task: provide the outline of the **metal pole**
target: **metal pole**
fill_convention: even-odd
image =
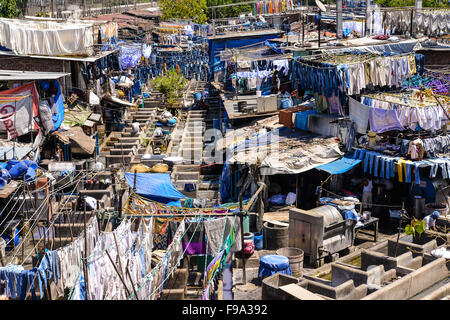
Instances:
[[[365,36],[370,34],[370,19],[371,9],[370,11],[371,4],[371,0],[366,0],[366,6],[365,23],[365,32],[364,36]]]
[[[306,12],[303,16],[302,31],[302,46],[304,45],[305,35],[305,25],[307,22],[307,15]]]
[[[86,216],[86,199],[84,199],[84,214],[83,216],[84,224],[84,266],[85,282],[86,294],[85,299],[88,300],[88,277],[87,258],[88,254],[87,253],[87,235]]]
[[[337,0],[336,3],[336,34],[338,39],[342,39],[343,37],[343,28],[342,9],[342,0]]]
[[[320,49],[320,40],[321,24],[321,10],[319,10],[318,21],[318,46]]]
[[[415,0],[415,9],[416,15],[415,15],[417,18],[417,11],[422,9],[422,0]],[[416,30],[414,30],[411,32],[411,36],[416,33]],[[414,25],[417,26],[417,21],[415,21]],[[411,22],[412,24],[412,19],[414,18],[411,18]],[[410,16],[413,17],[413,16],[414,15]]]
[[[244,220],[242,202],[242,191],[239,195],[239,203],[240,213],[241,233],[241,239],[242,251],[241,249],[243,268],[243,282],[245,285],[247,281],[246,276],[246,265],[244,249]]]

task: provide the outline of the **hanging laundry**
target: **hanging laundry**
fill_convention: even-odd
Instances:
[[[222,217],[224,218],[211,219],[204,222],[206,237],[207,241],[208,253],[212,256],[216,256],[219,252],[222,246],[231,230],[231,227],[234,226],[236,233],[236,240],[231,250],[232,252],[236,252],[241,250],[241,236],[240,219],[236,219],[233,217]]]
[[[370,130],[376,133],[382,133],[387,131],[396,130],[403,131],[404,129],[400,123],[397,116],[395,110],[387,110],[376,108],[370,108],[369,113]]]
[[[362,104],[350,97],[349,98],[349,108],[350,118],[352,122],[355,122],[356,126],[356,132],[362,134],[366,134],[367,132],[367,128],[369,121],[370,113],[370,109],[367,105]]]

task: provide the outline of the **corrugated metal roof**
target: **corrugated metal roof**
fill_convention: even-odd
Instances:
[[[116,51],[118,51],[118,49],[114,49],[114,50],[107,51],[103,51],[99,53],[94,56],[83,57],[67,56],[53,56],[31,55],[23,55],[15,54],[11,51],[1,51],[0,49],[0,55],[7,56],[23,57],[34,58],[52,59],[57,60],[78,61],[89,62],[94,62],[101,58],[105,57],[112,53]]]
[[[4,70],[0,70],[0,81],[8,81],[8,80],[12,81],[17,80],[15,81],[26,80],[51,80],[58,79],[62,77],[70,75],[70,73],[52,72],[46,72],[24,71],[18,71]]]

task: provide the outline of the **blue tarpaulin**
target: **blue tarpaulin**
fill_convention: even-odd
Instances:
[[[253,37],[241,38],[215,39],[209,39],[208,43],[209,47],[210,64],[215,72],[223,70],[224,66],[224,62],[220,60],[219,52],[225,50],[225,48],[229,49],[252,45],[266,41],[271,39],[280,38],[280,34],[264,34],[257,36]]]
[[[180,207],[181,205],[179,200],[186,197],[174,187],[171,181],[169,173],[136,173],[136,192],[140,195],[151,200],[170,205]],[[130,187],[134,187],[134,173],[126,172],[125,177]]]
[[[50,131],[53,132],[57,130],[58,130],[64,120],[64,113],[65,113],[63,97],[61,90],[60,84],[57,80],[53,80],[53,84],[57,91],[54,98],[56,109],[56,114],[52,114],[52,118],[54,126],[54,128]],[[41,80],[40,83],[41,87],[47,92],[50,88],[50,83],[46,80]],[[49,106],[51,111],[52,110],[52,106]]]
[[[55,102],[57,113],[56,115],[52,115],[52,119],[54,124],[54,128],[51,132],[58,130],[64,120],[64,112],[65,114],[64,106],[63,97],[60,86],[57,80],[53,80],[53,83],[57,89],[57,93],[55,97]]]
[[[316,167],[316,169],[320,170],[325,171],[333,175],[345,173],[360,163],[362,160],[347,158],[348,157],[344,157],[340,159],[330,163]]]

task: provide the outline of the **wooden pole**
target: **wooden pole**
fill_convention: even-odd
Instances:
[[[105,250],[106,253],[114,268],[119,277],[125,288],[125,291],[126,289],[128,295],[130,295],[130,291],[129,291],[123,278],[122,277],[121,273],[118,271],[117,267],[113,261],[108,251],[109,250]]]
[[[401,213],[399,220],[398,232],[397,237],[396,245],[394,257],[397,257],[397,254],[399,241],[401,230],[401,223],[403,215],[405,209],[404,208],[404,202],[402,202],[402,206]]]
[[[122,274],[123,277],[123,269],[120,257],[120,252],[117,240],[115,233],[113,233],[114,241],[116,246],[117,252],[117,257],[119,264],[120,270]]]
[[[296,200],[295,205],[296,203],[296,208],[298,208],[298,181],[299,183],[298,173],[296,176]]]
[[[136,300],[139,300],[138,297],[137,291],[136,290],[130,273],[129,270],[128,265],[129,267],[129,258],[127,261],[126,272],[128,276],[134,293]]]

